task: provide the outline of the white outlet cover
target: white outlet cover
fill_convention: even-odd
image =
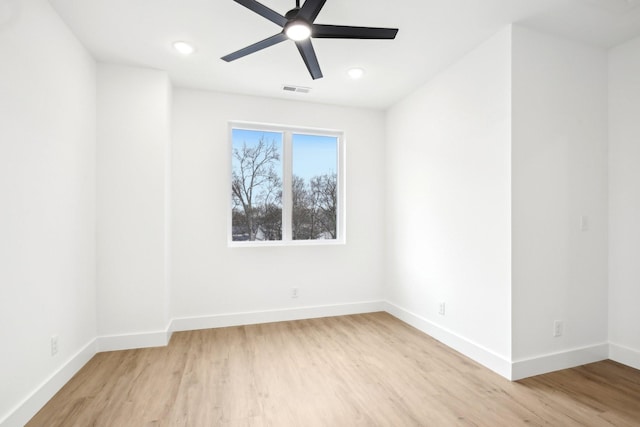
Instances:
[[[52,336],[51,339],[51,355],[53,356],[57,354],[58,352],[58,336]]]

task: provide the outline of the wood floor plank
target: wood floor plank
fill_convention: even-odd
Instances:
[[[103,353],[97,354],[27,425],[32,426],[333,426],[640,426],[640,371],[610,361],[606,361],[514,382],[508,381],[386,313],[366,314],[175,333],[168,347]]]

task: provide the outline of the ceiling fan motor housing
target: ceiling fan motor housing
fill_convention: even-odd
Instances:
[[[295,20],[300,10],[301,9],[297,7],[295,8],[290,10],[285,14],[285,18],[290,21]]]

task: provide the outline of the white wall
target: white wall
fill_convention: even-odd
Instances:
[[[80,366],[87,360],[77,355],[92,346],[96,333],[95,233],[95,66],[94,61],[44,0],[4,2],[0,24],[0,341],[0,422],[8,426],[21,425],[75,372],[72,360]],[[53,334],[59,336],[59,353],[51,357],[50,338]],[[27,397],[33,397],[30,408],[19,406]],[[42,393],[36,393],[42,384],[46,390]],[[53,382],[48,379],[62,372]]]
[[[595,358],[606,357],[607,323],[607,62],[606,51],[514,26],[513,35],[513,137],[512,146],[513,248],[513,282],[512,295],[513,333],[513,358],[515,362],[585,347],[596,352]],[[552,336],[554,320],[564,320],[564,335],[556,338]],[[587,216],[588,230],[581,231],[581,216]]]
[[[384,169],[383,149],[384,137],[384,117],[382,112],[254,97],[230,95],[200,91],[176,90],[174,94],[172,132],[172,269],[172,316],[179,318],[277,310],[298,309],[302,307],[353,304],[381,300],[383,277],[384,208],[383,201]],[[236,120],[341,130],[345,132],[347,165],[346,172],[346,245],[242,248],[227,246],[227,233],[230,190],[230,159],[228,125],[229,120]],[[292,287],[299,287],[299,298],[292,299],[289,292]]]
[[[97,76],[97,157],[97,196],[98,218],[97,223],[98,333],[101,337],[101,348],[127,347],[129,342],[120,340],[119,335],[159,333],[148,345],[163,345],[163,332],[169,323],[168,302],[168,232],[167,225],[169,192],[168,183],[168,160],[169,152],[171,87],[166,73],[154,70],[113,65],[99,64]],[[139,342],[134,346],[144,346]]]
[[[636,38],[610,51],[609,80],[609,136],[610,140],[609,155],[610,180],[609,185],[610,231],[609,278],[610,282],[609,299],[609,338],[611,342],[611,358],[640,369],[640,311],[637,306],[640,299],[640,226],[638,222],[640,213],[640,38]]]
[[[400,313],[426,325],[425,329],[442,341],[468,354],[481,350],[480,358],[490,365],[487,358],[497,357],[498,363],[492,367],[505,375],[510,357],[510,205],[510,28],[505,28],[390,110],[388,114],[386,156],[388,181],[386,201],[388,212],[388,239],[386,252],[390,266],[387,297]],[[438,315],[439,302],[446,302],[445,316]]]

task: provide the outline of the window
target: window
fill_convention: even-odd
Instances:
[[[310,242],[319,243],[341,242],[343,238],[342,204],[341,197],[342,193],[342,134],[338,132],[231,123],[231,202],[230,242],[235,245],[250,244],[248,245]]]

